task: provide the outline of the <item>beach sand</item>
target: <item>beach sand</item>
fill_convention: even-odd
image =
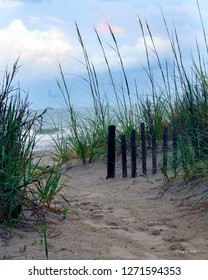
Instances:
[[[79,213],[79,219],[73,210],[64,220],[62,215],[52,212],[45,212],[48,223],[47,239],[49,252],[49,259],[57,259],[61,260],[74,259],[87,259],[93,260],[116,259],[208,259],[208,254],[208,215],[199,216],[191,210],[194,194],[190,192],[176,192],[174,187],[164,193],[160,192],[164,183],[162,174],[150,175],[146,178],[138,173],[136,178],[123,179],[121,175],[121,167],[117,167],[115,179],[106,179],[106,164],[101,158],[93,163],[84,165],[74,163],[67,173],[71,178],[62,192],[69,200],[73,209]],[[36,227],[30,225],[22,218],[15,228],[10,232],[0,227],[0,259],[45,259],[45,255],[43,233]],[[66,177],[62,177],[61,182],[65,181]]]

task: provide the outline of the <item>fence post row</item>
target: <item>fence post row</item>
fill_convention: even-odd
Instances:
[[[115,147],[115,143],[116,137],[115,133],[116,129],[115,125],[109,125],[108,144],[107,169],[107,175],[106,179],[113,178],[115,177],[115,153],[116,155]],[[134,128],[131,133],[131,162],[132,178],[137,176],[137,159],[136,136],[136,132]],[[141,122],[141,135],[142,157],[142,170],[143,174],[147,174],[147,153],[145,129],[145,124]],[[163,144],[162,148],[163,152],[162,172],[167,175],[168,157],[168,128],[164,126],[163,133]],[[122,134],[121,139],[121,144],[122,166],[122,174],[123,178],[127,178],[127,145],[126,136]],[[157,173],[157,150],[156,135],[156,131],[154,127],[151,130],[152,136],[151,134],[152,146],[152,172],[153,174]],[[172,143],[173,141],[173,166],[176,170],[177,166],[177,134],[175,130],[173,130]]]

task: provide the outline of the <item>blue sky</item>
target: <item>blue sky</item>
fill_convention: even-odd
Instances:
[[[83,55],[77,37],[75,26],[75,20],[78,24],[89,53],[98,73],[104,74],[106,70],[98,43],[95,36],[94,27],[98,31],[106,47],[106,51],[112,68],[116,72],[118,68],[118,62],[112,49],[108,47],[108,43],[113,44],[106,24],[109,23],[117,39],[125,66],[130,71],[131,79],[138,78],[141,72],[140,64],[145,64],[145,58],[144,47],[138,21],[138,16],[143,20],[147,20],[151,28],[158,51],[162,57],[169,57],[169,44],[162,19],[162,10],[171,29],[174,25],[178,32],[184,53],[189,53],[195,44],[195,39],[202,43],[202,31],[196,1],[192,0],[165,0],[159,1],[151,0],[28,0],[0,0],[0,69],[1,73],[16,60],[19,54],[21,67],[18,78],[23,89],[29,92],[29,99],[32,103],[32,108],[59,107],[63,105],[57,85],[56,80],[59,76],[58,63],[61,62],[71,90],[76,107],[88,104],[88,95],[84,93],[85,87],[81,81],[76,75],[85,75],[85,70],[79,60],[83,61]],[[208,24],[208,9],[207,0],[199,0],[205,26]]]

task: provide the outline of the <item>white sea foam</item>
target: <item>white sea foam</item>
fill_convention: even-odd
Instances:
[[[53,139],[58,139],[60,131],[60,130],[64,130],[67,128],[61,126],[65,125],[66,127],[66,122],[62,121],[64,120],[63,114],[66,114],[66,111],[63,109],[58,109],[56,110],[49,110],[48,113],[44,114],[43,117],[43,121],[41,130],[37,133],[36,138],[36,150],[49,150],[53,149],[54,143]],[[41,114],[41,111],[38,111],[37,114]],[[31,130],[31,135],[35,132]]]

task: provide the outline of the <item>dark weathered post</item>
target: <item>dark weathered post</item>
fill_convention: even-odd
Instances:
[[[122,177],[125,178],[127,177],[127,152],[126,137],[127,136],[123,135],[121,137],[121,144],[122,160]]]
[[[135,129],[132,129],[131,136],[131,162],[132,174],[132,178],[136,177],[137,175],[137,171],[136,156],[136,133]]]
[[[163,172],[166,177],[167,175],[167,160],[168,144],[168,128],[166,127],[164,127],[163,132],[163,161],[162,172]]]
[[[157,164],[156,149],[156,131],[153,127],[152,129],[152,173],[155,174],[157,173]]]
[[[146,143],[145,128],[145,124],[143,123],[141,123],[141,135],[142,151],[142,170],[143,174],[146,174],[147,173],[146,160]]]
[[[108,141],[108,151],[107,168],[107,175],[106,179],[113,178],[115,177],[115,129],[116,129],[115,125],[111,125],[109,126]]]

